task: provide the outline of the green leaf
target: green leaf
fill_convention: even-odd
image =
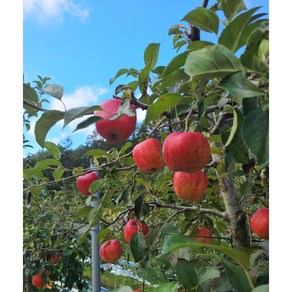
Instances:
[[[57,180],[61,179],[65,171],[66,170],[60,169],[55,169],[52,174],[55,180]]]
[[[227,147],[231,142],[234,136],[237,129],[237,112],[235,108],[231,108],[233,109],[233,123],[229,137],[227,141],[224,146],[225,147]]]
[[[262,96],[266,94],[255,85],[248,80],[246,78],[244,72],[237,72],[227,76],[220,82],[219,86],[229,91],[234,97],[239,98],[248,98],[258,96]]]
[[[228,137],[227,136],[228,133],[222,132],[222,141],[226,146],[228,138],[229,137],[231,140],[226,147],[228,152],[230,152],[235,159],[239,162],[245,164],[249,162],[249,152],[246,146],[242,137],[242,129],[243,117],[244,119],[243,113],[237,108],[233,108],[236,113],[236,121],[237,127],[236,125],[236,130],[231,139],[230,135],[230,133]]]
[[[34,104],[38,104],[38,96],[36,91],[32,87],[27,84],[24,83],[23,86],[23,99],[29,101],[27,102],[32,102]]]
[[[184,259],[179,258],[177,261],[176,268],[176,272],[180,283],[181,283],[189,290],[191,290],[198,282],[198,278],[196,272],[195,266],[195,262]]]
[[[139,220],[141,212],[143,205],[144,199],[142,195],[139,195],[135,201],[135,205],[134,210],[135,215]]]
[[[155,287],[153,291],[156,292],[175,292],[179,290],[177,290],[179,286],[179,284],[177,283],[168,283],[160,285],[157,287]]]
[[[109,84],[112,85],[117,78],[125,74],[129,73],[129,69],[122,68],[124,69],[120,69],[113,78],[110,79]]]
[[[144,259],[148,254],[148,250],[143,232],[137,232],[132,236],[130,244],[130,249],[132,254],[135,261],[136,262],[138,262]]]
[[[85,206],[83,207],[77,211],[76,216],[78,218],[84,217],[88,216],[90,212],[93,208],[94,207],[89,206]]]
[[[88,215],[88,221],[91,227],[99,223],[102,213],[102,207],[103,206],[99,205],[98,206],[91,209]]]
[[[44,89],[38,88],[42,93],[47,94],[56,98],[60,100],[61,100],[62,96],[63,98],[64,91],[63,87],[59,85],[55,84],[50,84],[46,86],[45,87]]]
[[[149,81],[149,76],[151,68],[151,63],[148,63],[141,71],[138,77],[139,85],[140,92],[144,95],[147,94],[148,85]]]
[[[269,292],[269,286],[270,285],[267,284],[259,286],[252,290],[252,292]]]
[[[73,108],[66,111],[65,112],[64,119],[64,123],[63,128],[67,125],[72,121],[77,118],[84,116],[82,115],[90,114],[92,115],[94,110],[102,110],[102,108],[101,107],[97,105],[98,106],[83,107]]]
[[[222,258],[220,258],[221,261],[224,266],[227,277],[232,285],[233,291],[244,292],[249,292],[253,289],[252,288],[246,274],[241,268],[234,264]]]
[[[154,68],[157,62],[158,58],[158,56],[160,45],[159,43],[152,43],[148,45],[144,52],[144,59],[145,65],[151,64],[150,65],[150,70]]]
[[[59,160],[55,159],[43,159],[45,160],[37,161],[36,163],[34,167],[34,168],[45,169],[49,168],[49,166],[62,166],[61,162]]]
[[[171,86],[175,86],[180,85],[183,81],[187,81],[189,80],[189,76],[185,73],[183,68],[181,69],[179,69],[160,79],[155,82],[152,87],[155,88],[157,88],[158,87],[160,91],[161,91],[167,88],[169,89]]]
[[[161,270],[150,268],[142,268],[137,270],[137,275],[142,278],[151,283],[152,284],[161,284],[169,282],[165,274],[160,271]],[[163,291],[165,291],[164,289]]]
[[[230,20],[239,12],[246,9],[246,8],[245,4],[243,0],[222,0],[221,3],[222,3],[222,7],[224,14],[227,18],[229,20]]]
[[[102,117],[98,116],[92,116],[83,121],[79,123],[73,132],[74,132],[81,129],[85,128],[98,121],[99,120],[103,119]]]
[[[40,177],[40,178],[44,177],[42,170],[38,168],[37,169],[35,168],[28,168],[23,170],[23,176],[25,179],[29,179],[32,176]]]
[[[247,41],[247,46],[245,51],[240,58],[243,65],[248,68],[256,72],[265,73],[269,72],[268,71],[268,64],[263,60],[259,57],[259,52],[260,46],[263,40],[267,40],[269,32],[268,30],[267,23],[262,23],[262,25],[256,28],[250,35]]]
[[[58,146],[52,142],[46,142],[45,141],[44,146],[48,151],[54,158],[59,160],[61,157],[61,152]]]
[[[108,178],[104,177],[106,178],[102,178],[98,180],[93,181],[90,186],[89,191],[93,194],[99,191],[100,191],[101,186],[107,182],[108,180]]]
[[[194,249],[203,247],[208,249],[220,251],[231,258],[243,268],[249,271],[250,265],[250,252],[254,252],[254,250],[236,250],[230,247],[215,245],[213,244],[201,243],[181,234],[175,234],[168,237],[165,241],[161,251],[161,255],[167,254],[181,248],[185,248],[189,247]]]
[[[183,98],[181,95],[174,93],[167,93],[162,95],[157,99],[157,100],[148,107],[145,119],[145,124],[152,120],[157,119],[161,116],[161,114],[177,105],[181,103]]]
[[[259,108],[249,112],[244,119],[242,129],[242,135],[246,145],[255,156],[259,165],[263,166],[267,164],[269,160],[269,115],[268,111],[264,111]]]
[[[44,146],[45,139],[47,134],[51,128],[53,126],[59,121],[64,118],[64,112],[56,110],[51,110],[43,113],[42,115],[37,121],[35,125],[35,136],[36,140],[41,147],[45,147]]]
[[[207,46],[213,46],[214,44],[214,43],[206,41],[195,41],[191,42],[188,46],[187,49],[191,51],[194,50],[198,50],[203,48]]]
[[[240,48],[239,44],[241,43],[242,36],[244,31],[246,27],[251,21],[252,14],[257,10],[259,9],[259,7],[255,7],[255,8],[248,10],[248,11],[241,14],[235,18],[232,22],[228,24],[221,34],[218,41],[219,44],[223,45],[229,49],[234,53]]]
[[[189,51],[186,51],[182,53],[173,58],[170,62],[165,68],[162,75],[162,78],[167,76],[168,75],[172,73],[176,70],[184,66],[187,56],[189,53]]]
[[[216,13],[206,8],[202,7],[199,7],[191,11],[186,15],[184,17],[182,20],[186,21],[190,24],[193,25],[198,28],[207,32],[213,32],[216,34],[218,33],[219,25],[219,19]]]
[[[104,157],[105,158],[110,158],[110,154],[107,152],[103,150],[99,149],[92,149],[94,150],[89,150],[85,152],[82,156],[83,157],[90,156],[94,156],[96,158],[100,158]]]
[[[215,268],[210,268],[212,269],[207,270],[204,274],[199,277],[199,281],[197,287],[203,283],[213,279],[221,277],[220,276],[220,272],[219,270]]]
[[[202,49],[190,52],[187,58],[185,66],[185,72],[191,77],[196,80],[219,78],[222,78],[228,75],[239,71],[243,71],[243,68],[239,60],[235,57],[233,53],[225,47],[221,45],[215,46],[208,46]]]

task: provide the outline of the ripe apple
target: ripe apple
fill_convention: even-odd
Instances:
[[[48,276],[49,276],[49,272],[48,270],[44,270],[43,272],[32,276],[32,285],[36,288],[42,288],[46,286],[46,282],[48,281],[44,281],[43,277],[43,273],[44,273]]]
[[[77,186],[80,192],[84,195],[91,195],[89,188],[92,182],[99,179],[99,177],[96,172],[92,172],[82,175],[79,176],[76,181]]]
[[[133,292],[142,292],[142,290],[133,290]]]
[[[210,158],[210,145],[208,141],[201,133],[197,132],[173,132],[167,136],[163,144],[162,152],[165,163],[168,168],[173,171],[177,171],[192,172],[199,170],[205,167],[208,162]]]
[[[162,158],[162,143],[158,140],[153,138],[149,138],[138,144],[134,147],[133,152],[133,156],[136,166],[142,171],[146,173],[153,173],[158,171],[162,169],[165,164]]]
[[[269,239],[269,208],[260,208],[254,213],[250,220],[250,225],[252,230],[259,238],[264,239]]]
[[[198,228],[193,238],[195,240],[202,243],[206,243],[211,244],[212,242],[212,235],[211,230],[205,227],[198,227]]]
[[[51,256],[48,260],[48,262],[56,264],[58,263],[60,258],[59,257],[56,253],[55,255]]]
[[[132,219],[130,219],[127,223],[124,228],[124,236],[127,243],[130,244],[132,236],[139,231],[142,231],[145,236],[147,235],[149,231],[146,223],[142,223],[138,220]]]
[[[189,173],[179,171],[174,173],[173,178],[173,182],[174,190],[177,196],[182,199],[188,201],[195,202],[199,202],[203,196],[207,188],[208,182],[208,180],[206,174],[202,171],[200,170],[195,172]]]
[[[100,105],[103,110],[96,110],[94,113],[95,116],[99,116],[103,118],[103,119],[97,121],[95,124],[97,132],[105,139],[108,143],[113,144],[119,143],[124,141],[132,134],[135,129],[136,125],[136,109],[133,105],[129,105],[135,114],[135,115],[131,116],[123,115],[116,119],[111,120],[111,118],[115,116],[123,100],[121,99],[111,99],[101,102]]]
[[[101,245],[99,253],[100,253],[100,258],[105,262],[109,263],[113,263],[117,261],[122,255],[122,247],[119,241],[117,240],[112,239],[105,242]]]

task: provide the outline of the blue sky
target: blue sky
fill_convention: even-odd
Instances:
[[[186,25],[181,19],[191,10],[201,5],[201,1],[185,0],[156,1],[152,0],[131,0],[125,1],[103,0],[99,1],[79,0],[23,0],[23,69],[25,81],[31,81],[36,80],[36,75],[51,77],[50,83],[58,84],[64,87],[64,94],[63,101],[67,108],[95,105],[103,100],[111,98],[117,85],[130,81],[130,79],[119,78],[113,85],[109,86],[109,79],[113,77],[119,69],[132,67],[138,69],[143,69],[143,53],[149,43],[160,43],[160,51],[157,65],[165,65],[175,56],[176,52],[173,48],[172,37],[168,35],[168,29],[173,25],[179,23]],[[57,143],[62,143],[66,137],[71,136],[74,147],[84,144],[88,135],[94,130],[94,124],[86,129],[72,133],[78,120],[61,131],[62,123],[58,123],[48,134],[47,140]],[[35,152],[41,149],[35,142],[33,132],[35,120],[32,120],[32,128],[26,135],[34,147],[24,150],[24,155]],[[256,6],[265,6],[260,12],[268,12],[268,0],[253,1],[249,0],[245,2],[248,8]],[[64,110],[61,101],[45,96],[52,101],[46,108]],[[216,38],[213,34],[203,32],[201,38],[216,42]],[[144,116],[143,112],[139,111],[137,120],[142,120]],[[210,5],[216,1],[210,1]]]

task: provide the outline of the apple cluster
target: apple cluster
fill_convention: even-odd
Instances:
[[[100,258],[105,262],[109,263],[113,263],[117,261],[122,255],[122,246],[119,240],[113,239],[112,239],[103,243],[100,248],[99,255],[100,253]],[[142,222],[139,220],[134,219],[130,219],[126,224],[124,228],[124,238],[127,243],[130,244],[132,237],[132,236],[138,232],[142,232],[145,236],[147,236],[149,231],[148,226],[146,223]]]
[[[208,141],[200,132],[172,132],[165,140],[163,144],[158,140],[153,138],[149,138],[136,145],[133,150],[133,158],[137,168],[146,173],[153,173],[161,170],[166,165],[173,173],[173,183],[175,194],[180,198],[187,201],[195,202],[199,202],[207,189],[208,182],[206,174],[202,170],[206,165],[210,158],[210,146]]]
[[[207,189],[208,181],[207,177],[203,170],[210,158],[210,146],[208,141],[200,132],[172,132],[165,140],[163,144],[158,140],[153,138],[148,138],[135,146],[132,153],[134,161],[138,169],[145,173],[150,174],[160,171],[165,166],[169,168],[173,173],[173,185],[175,194],[181,199],[192,202],[199,202]],[[94,115],[102,118],[95,123],[96,130],[109,144],[116,144],[124,141],[131,135],[135,129],[136,123],[136,106],[130,105],[134,115],[122,115],[115,119],[115,115],[117,114],[122,103],[122,99],[111,99],[100,103],[101,110],[95,110]],[[117,261],[122,256],[122,246],[120,242],[114,238],[103,243],[100,248],[100,256],[103,261],[110,263]],[[142,232],[146,237],[148,233],[148,226],[138,220],[132,219],[125,225],[124,232],[125,241],[130,244],[132,236],[138,232]],[[99,179],[98,175],[94,172],[78,176],[76,183],[79,190],[83,195],[90,195],[90,186],[92,182]],[[203,227],[199,227],[194,237],[197,241],[211,243],[211,231],[207,228]]]

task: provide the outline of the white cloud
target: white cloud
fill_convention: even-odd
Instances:
[[[60,110],[64,110],[64,107],[62,103],[63,102],[65,105],[67,110],[72,108],[79,107],[87,106],[98,105],[100,96],[108,92],[107,88],[86,85],[78,88],[73,92],[68,94],[64,94],[63,98],[62,96],[62,102],[58,100],[59,99],[53,99],[51,103],[51,109]]]
[[[63,96],[62,100],[65,105],[67,110],[71,108],[86,106],[98,105],[100,101],[100,96],[108,92],[106,88],[94,86],[85,86],[77,88],[74,92],[67,94]],[[88,127],[77,131],[73,133],[77,126],[81,121],[89,117],[84,115],[84,117],[76,119],[70,123],[63,129],[64,119],[56,123],[49,132],[48,135],[49,140],[57,144],[62,142],[65,139],[70,136],[74,138],[77,134],[80,138],[79,134],[86,138],[94,129],[94,125]],[[50,109],[59,110],[64,111],[64,106],[61,101],[53,98],[50,103]],[[30,129],[27,133],[31,138],[34,137],[34,130],[37,118],[31,118],[30,123]]]
[[[85,23],[89,16],[89,12],[88,8],[83,7],[79,4],[71,0],[23,0],[24,19],[29,18],[41,23],[43,23],[54,20],[57,21],[61,21],[63,18],[63,14],[67,13],[76,17],[82,22]]]
[[[143,109],[139,108],[136,110],[137,119],[137,123],[143,122],[145,118],[146,114],[146,110],[141,110]]]

